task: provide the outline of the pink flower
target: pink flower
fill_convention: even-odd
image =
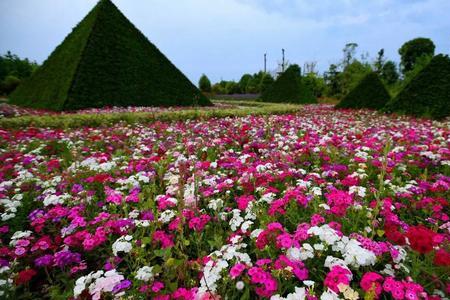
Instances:
[[[122,193],[119,192],[114,190],[107,186],[105,186],[106,203],[107,202],[117,204],[121,204],[122,200]]]
[[[327,275],[324,281],[324,285],[326,286],[336,293],[339,293],[339,287],[338,289],[339,284],[349,285],[352,273],[351,272],[351,271],[338,265],[335,265]]]
[[[344,216],[348,207],[352,204],[353,200],[351,195],[347,192],[342,191],[338,190],[334,190],[329,193],[325,195],[327,202],[331,209],[330,208],[331,213],[332,213],[338,216]]]
[[[154,293],[157,293],[165,287],[164,283],[159,281],[156,281],[152,284],[151,289]]]
[[[276,245],[278,248],[282,248],[287,249],[293,246],[293,241],[290,234],[286,233],[283,233],[276,238]]]
[[[251,195],[245,195],[243,196],[237,197],[236,200],[237,201],[239,210],[240,210],[244,211],[247,207],[249,203],[250,202],[254,200],[254,197]]]
[[[384,277],[378,274],[379,273],[372,272],[368,272],[363,275],[363,276],[360,283],[361,287],[364,291],[368,292],[373,290],[378,297],[381,294],[382,290],[382,284]]]
[[[236,279],[234,278],[239,277],[246,268],[245,264],[239,263],[235,265],[230,269],[230,274],[231,278]]]
[[[125,199],[125,200],[128,204],[130,202],[134,203],[138,203],[139,201],[139,197],[140,189],[138,188],[134,188],[131,192]]]

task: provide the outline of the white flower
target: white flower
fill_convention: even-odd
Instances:
[[[348,264],[356,267],[374,265],[376,261],[376,255],[372,252],[366,249],[361,247],[359,242],[355,239],[351,239],[345,246],[342,252],[346,264]]]
[[[329,288],[328,291],[323,292],[320,298],[320,300],[338,300],[340,299],[337,294],[332,291]]]
[[[349,193],[352,194],[356,193],[359,196],[363,198],[366,196],[366,188],[361,186],[351,186],[349,189]]]
[[[330,269],[335,266],[337,265],[343,267],[343,268],[347,268],[347,266],[345,262],[341,259],[331,256],[327,256],[325,261],[324,266]]]
[[[245,285],[243,281],[238,281],[236,284],[236,289],[241,290],[245,287]]]
[[[242,224],[241,229],[243,233],[246,233],[249,228],[250,230],[250,228],[253,223],[252,221],[246,221]]]
[[[337,235],[336,231],[328,225],[323,225],[320,227],[314,226],[310,228],[307,232],[309,234],[315,235],[319,237],[320,240],[328,244],[329,245],[333,245],[333,244],[341,239],[339,235]]]
[[[154,274],[152,273],[153,267],[145,266],[138,270],[136,275],[135,278],[139,280],[141,280],[147,282],[154,277]]]
[[[159,219],[157,220],[163,223],[167,223],[171,221],[175,216],[175,212],[171,210],[166,210],[161,213]]]
[[[310,287],[315,285],[315,282],[311,280],[307,280],[303,281],[303,284],[309,287]]]
[[[129,253],[132,249],[132,244],[128,241],[131,241],[132,237],[133,236],[128,235],[127,236],[123,236],[118,239],[114,242],[112,246],[113,253],[116,257],[119,252]]]
[[[274,295],[269,299],[272,300],[304,300],[306,297],[306,292],[305,288],[303,288],[295,287],[295,291],[294,292],[289,294],[286,297],[282,297],[278,294]]]
[[[71,199],[69,194],[64,194],[59,196],[52,194],[50,194],[45,197],[43,202],[44,206],[55,205],[59,204],[63,204],[65,200]]]
[[[322,191],[320,187],[313,187],[311,190],[314,196],[320,196],[322,195]]]
[[[265,230],[261,229],[256,229],[252,231],[250,237],[253,239],[255,239]]]
[[[208,204],[208,208],[209,208],[216,211],[221,208],[223,207],[223,200],[221,199],[212,199]]]
[[[243,221],[244,223],[244,219],[240,216],[240,212],[242,212],[238,209],[235,209],[231,212],[233,213],[233,217],[230,219],[229,224],[232,230],[232,231],[236,231],[242,223]]]

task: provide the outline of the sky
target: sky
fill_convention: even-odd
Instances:
[[[164,0],[112,0],[119,8],[192,82],[196,83],[203,72],[214,82],[221,80],[239,80],[242,74],[259,72],[263,67],[263,54],[267,53],[268,70],[274,70],[281,59],[281,48],[286,49],[286,59],[301,66],[306,62],[316,61],[319,72],[325,71],[331,63],[337,63],[342,57],[342,50],[346,43],[354,42],[358,44],[358,56],[369,52],[369,60],[373,60],[380,48],[384,48],[388,59],[399,61],[398,49],[404,42],[417,37],[429,37],[436,43],[436,53],[450,54],[450,0]],[[96,4],[97,0],[0,0],[0,54],[9,50],[18,55],[42,63],[55,48]]]

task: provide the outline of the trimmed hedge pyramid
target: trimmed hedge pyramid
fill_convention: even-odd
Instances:
[[[336,106],[336,108],[352,108],[357,109],[362,108],[377,109],[381,109],[389,102],[391,98],[385,86],[379,77],[376,72],[371,72],[364,77],[356,86],[356,87],[347,94]]]
[[[10,96],[11,103],[27,107],[47,109],[59,111],[110,106],[172,106],[211,105],[210,101],[156,48],[119,10],[110,0],[101,0],[54,51],[39,69]]]
[[[450,58],[446,55],[441,54],[434,57],[427,66],[425,66],[393,100],[387,104],[385,111],[411,115],[420,117],[422,116],[440,119],[450,116]]]
[[[271,86],[261,95],[261,99],[266,102],[276,102],[299,103],[303,104],[312,103],[317,103],[317,99],[314,97],[313,93],[310,88],[302,83],[302,79],[300,75],[300,69],[298,65],[291,65],[285,72],[281,74]]]

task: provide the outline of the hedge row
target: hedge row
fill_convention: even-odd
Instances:
[[[450,57],[443,55],[436,55],[430,62],[417,76],[413,78],[405,88],[386,106],[385,111],[418,116],[423,116],[437,119],[441,119],[450,116]]]
[[[0,119],[0,128],[7,129],[17,129],[27,127],[56,128],[74,128],[87,126],[92,127],[109,126],[115,123],[124,122],[129,124],[150,122],[155,121],[173,121],[191,119],[202,119],[230,117],[238,117],[250,115],[259,115],[280,114],[295,113],[301,109],[299,105],[283,104],[258,104],[254,106],[241,108],[206,110],[189,109],[178,111],[166,111],[154,113],[142,112],[94,114],[72,114],[52,116],[26,116]],[[246,105],[244,102],[238,105]]]
[[[371,72],[364,77],[350,93],[343,98],[340,103],[336,105],[336,108],[351,108],[358,109],[363,108],[376,109],[380,109],[384,107],[390,100],[390,96],[388,91],[383,83],[379,77],[376,72]]]

